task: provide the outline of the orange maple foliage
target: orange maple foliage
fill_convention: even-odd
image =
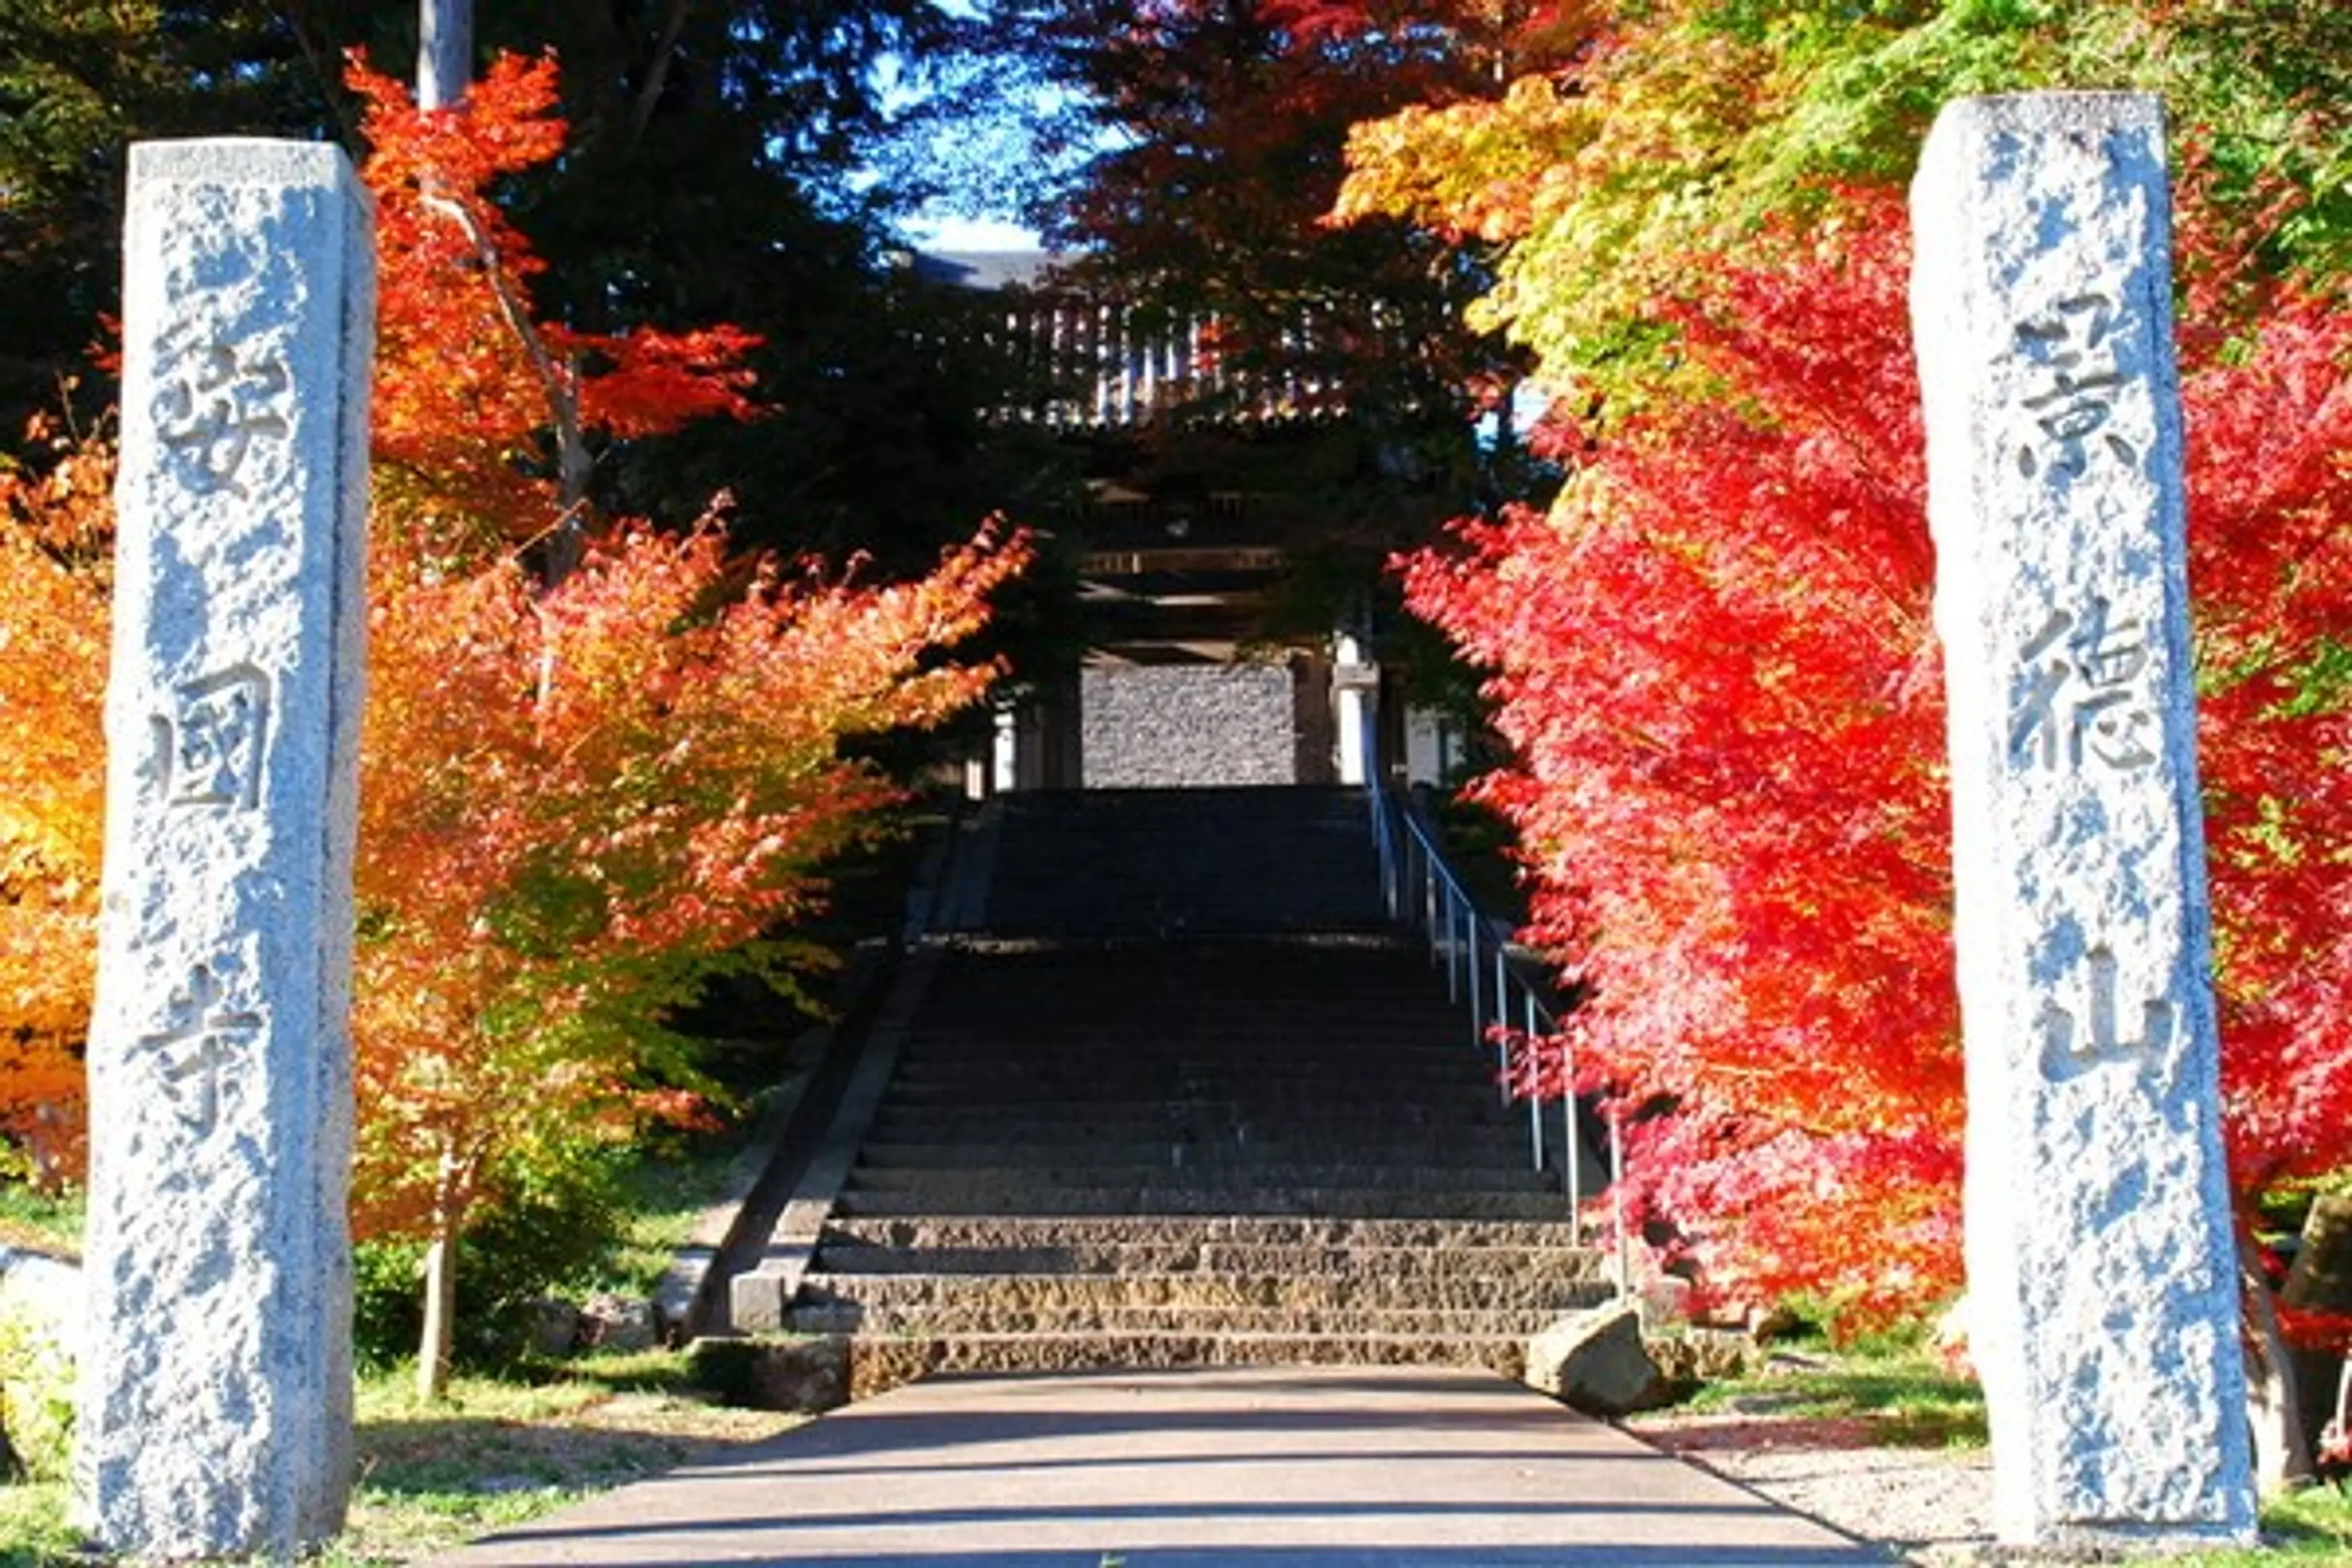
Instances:
[[[936,663],[934,651],[978,629],[990,592],[1025,563],[1026,545],[982,535],[919,582],[866,588],[759,565],[747,582],[714,528],[680,539],[629,529],[593,547],[583,567],[545,595],[511,563],[450,578],[396,532],[376,552],[359,875],[362,955],[355,1022],[362,1113],[356,1215],[367,1232],[428,1235],[566,1146],[628,1136],[645,1114],[692,1109],[658,1090],[683,1057],[662,1018],[713,973],[763,962],[762,937],[816,906],[819,861],[866,835],[897,790],[869,764],[840,754],[844,738],[941,721],[985,690],[992,667]]]
[[[566,127],[553,113],[558,86],[554,61],[500,55],[459,108],[420,113],[404,87],[353,58],[348,80],[366,103],[362,129],[372,148],[362,176],[375,197],[379,258],[378,378],[373,416],[379,475],[419,502],[419,521],[444,531],[499,527],[539,532],[559,521],[545,503],[551,492],[562,508],[578,504],[591,436],[624,438],[665,433],[702,416],[752,416],[744,358],[758,338],[729,326],[671,332],[646,326],[618,333],[587,333],[533,315],[528,289],[545,267],[492,195],[497,182],[543,164],[562,153]]]
[[[842,754],[844,740],[937,722],[980,697],[998,672],[944,653],[986,620],[989,595],[1030,559],[1026,540],[987,528],[917,582],[868,585],[814,566],[731,556],[715,522],[678,538],[621,522],[585,541],[577,567],[543,590],[512,548],[561,524],[577,502],[538,455],[551,420],[618,437],[662,433],[700,415],[750,413],[734,331],[580,335],[532,318],[518,285],[540,266],[485,189],[561,150],[551,67],[500,60],[461,113],[418,114],[394,84],[357,72],[377,153],[365,173],[380,197],[381,304],[370,574],[371,661],[362,769],[353,1033],[360,1118],[353,1213],[362,1234],[420,1236],[446,1249],[485,1195],[528,1184],[654,1121],[705,1113],[667,1015],[723,970],[777,972],[791,954],[774,933],[822,900],[821,862],[868,834],[897,788],[870,763]],[[70,1152],[89,1000],[103,786],[100,700],[106,665],[111,453],[98,441],[68,448],[47,474],[0,473],[0,1133],[48,1160]]]
[[[751,416],[740,357],[753,340],[730,329],[589,335],[532,315],[527,284],[541,265],[488,195],[492,182],[544,162],[561,147],[551,63],[499,59],[460,111],[418,112],[397,85],[353,67],[374,152],[363,174],[379,198],[381,279],[371,708],[363,747],[355,1044],[360,1116],[353,1216],[362,1232],[428,1241],[425,1389],[447,1355],[456,1240],[483,1200],[556,1179],[654,1121],[691,1119],[700,1110],[686,1046],[665,1024],[716,973],[782,967],[767,935],[815,906],[821,861],[866,834],[896,791],[877,771],[840,752],[844,739],[940,720],[981,696],[996,671],[941,661],[939,651],[978,628],[991,591],[1027,562],[1026,542],[984,532],[919,582],[871,588],[730,556],[715,523],[676,540],[628,524],[583,531],[588,440],[659,435],[703,415]],[[509,551],[561,529],[586,542],[542,592]]]
[[[52,446],[58,461],[44,473],[0,465],[0,1134],[13,1142],[35,1179],[49,1184],[79,1175],[83,1151],[81,1046],[92,997],[103,805],[101,694],[108,663],[113,462],[104,445],[76,446],[41,421],[28,434],[28,446]]]

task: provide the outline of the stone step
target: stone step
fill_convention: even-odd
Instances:
[[[887,1110],[874,1123],[870,1142],[881,1146],[971,1143],[984,1138],[991,1144],[1030,1145],[1051,1143],[1083,1149],[1131,1143],[1149,1144],[1182,1137],[1202,1144],[1231,1147],[1238,1141],[1248,1148],[1344,1144],[1357,1152],[1402,1151],[1399,1160],[1421,1163],[1456,1145],[1496,1152],[1496,1158],[1528,1160],[1528,1116],[1525,1108],[1486,1120],[1449,1119],[1441,1124],[1402,1116],[1392,1120],[1255,1118],[1221,1107],[1144,1116],[1095,1117],[1076,1107],[1066,1114],[1000,1115],[969,1107],[943,1106]],[[1547,1108],[1545,1131],[1556,1136],[1558,1110]]]
[[[860,1334],[851,1341],[855,1367],[853,1393],[857,1397],[929,1374],[1108,1368],[1157,1369],[1199,1366],[1322,1364],[1481,1366],[1517,1381],[1525,1368],[1525,1336],[1436,1337],[1420,1335],[1280,1333],[1238,1334],[1165,1331],[1117,1333],[981,1334],[898,1337]]]
[[[1207,973],[1187,979],[1187,985],[1218,984],[1217,1001],[1203,1001],[1200,993],[1151,984],[1143,973],[1028,973],[998,994],[985,983],[953,989],[954,1010],[927,1005],[910,1021],[909,1040],[916,1046],[961,1043],[1077,1046],[1139,1032],[1191,1039],[1272,1036],[1312,1044],[1357,1037],[1369,1044],[1410,1043],[1433,1024],[1467,1023],[1465,1009],[1408,968],[1406,977],[1378,984],[1358,973],[1316,974],[1311,968],[1288,965],[1247,973]],[[1041,1010],[1032,994],[1042,985],[1051,994],[1054,1011]]]
[[[822,1232],[821,1246],[930,1250],[955,1247],[1050,1248],[1056,1247],[1236,1246],[1265,1248],[1390,1249],[1414,1251],[1434,1258],[1449,1255],[1482,1256],[1497,1247],[1577,1250],[1577,1233],[1562,1201],[1549,1214],[1528,1217],[1356,1216],[1214,1213],[1210,1215],[1127,1214],[1085,1216],[1017,1216],[944,1211],[919,1216],[835,1216]]]
[[[971,1114],[981,1105],[993,1113],[1037,1118],[1082,1115],[1096,1105],[1172,1105],[1239,1111],[1247,1116],[1304,1121],[1318,1126],[1351,1127],[1414,1107],[1433,1124],[1444,1125],[1465,1117],[1526,1117],[1525,1104],[1505,1105],[1492,1079],[1458,1079],[1400,1090],[1393,1080],[1383,1080],[1379,1097],[1328,1083],[1104,1085],[1094,1094],[1079,1082],[992,1084],[982,1078],[967,1083],[907,1081],[894,1084],[885,1106],[889,1114],[915,1111]]]
[[[1380,1081],[1391,1074],[1479,1074],[1495,1057],[1478,1050],[1463,1029],[1462,1038],[1415,1039],[1391,1047],[1350,1047],[1314,1052],[1285,1035],[1185,1041],[1157,1034],[1087,1042],[1084,1047],[1031,1047],[1026,1040],[975,1051],[967,1045],[902,1053],[898,1068],[908,1080],[995,1074],[1007,1079],[1058,1079],[1067,1076],[1113,1085],[1128,1079],[1194,1079],[1211,1084],[1262,1081],[1318,1081],[1329,1094],[1338,1086]]]
[[[1324,1058],[1297,1052],[1276,1039],[1215,1053],[1160,1055],[1163,1042],[1150,1047],[1109,1045],[1089,1053],[959,1056],[944,1054],[899,1060],[893,1088],[937,1085],[980,1085],[993,1098],[1024,1092],[1040,1084],[1075,1090],[1084,1099],[1158,1098],[1177,1094],[1296,1094],[1310,1090],[1314,1098],[1350,1097],[1367,1104],[1393,1100],[1397,1084],[1476,1087],[1492,1092],[1496,1065],[1494,1055],[1448,1042],[1399,1053],[1383,1062],[1355,1052]]]
[[[1340,1168],[1362,1155],[1368,1144],[1362,1139],[1271,1139],[1169,1136],[1113,1141],[1086,1136],[999,1141],[992,1129],[989,1140],[868,1140],[858,1153],[861,1167],[873,1170],[961,1167],[1025,1173],[1040,1170],[1101,1168],[1202,1169]],[[1524,1137],[1517,1140],[1459,1138],[1403,1145],[1391,1141],[1379,1145],[1381,1152],[1417,1173],[1507,1173],[1515,1177],[1532,1169]]]
[[[804,1289],[802,1302],[812,1307],[853,1304],[902,1311],[920,1308],[949,1311],[1015,1310],[1025,1311],[1161,1308],[1191,1310],[1528,1311],[1551,1313],[1593,1303],[1608,1291],[1598,1279],[1562,1279],[1507,1274],[1403,1275],[1384,1273],[1370,1266],[1285,1273],[1189,1272],[1055,1273],[850,1272],[830,1255]]]
[[[1343,1218],[1547,1220],[1562,1216],[1566,1200],[1556,1191],[1480,1193],[1314,1188],[1207,1190],[1181,1184],[1132,1187],[1073,1186],[1063,1188],[971,1186],[968,1175],[962,1186],[948,1181],[919,1187],[871,1189],[855,1183],[840,1195],[835,1213],[850,1216],[898,1217],[965,1215],[976,1209],[1019,1216],[1165,1215],[1249,1215]]]
[[[1060,1246],[939,1246],[911,1249],[828,1240],[817,1258],[824,1279],[890,1274],[970,1274],[973,1277],[1135,1277],[1150,1274],[1268,1274],[1293,1268],[1304,1277],[1357,1273],[1449,1287],[1454,1280],[1482,1284],[1517,1278],[1562,1289],[1602,1281],[1610,1264],[1599,1250],[1570,1246],[1451,1246],[1447,1248],[1413,1248],[1410,1246],[1252,1246],[1244,1241],[1069,1241]]]
[[[1061,1242],[1028,1244],[897,1247],[842,1239],[827,1240],[819,1252],[818,1264],[825,1279],[887,1274],[1083,1277],[1099,1275],[1262,1274],[1293,1270],[1307,1278],[1361,1271],[1377,1278],[1449,1284],[1459,1279],[1482,1284],[1511,1278],[1569,1289],[1604,1281],[1608,1265],[1605,1255],[1591,1247],[1520,1245],[1363,1247],[1268,1244],[1187,1238],[1153,1241],[1094,1241],[1074,1237]]]
[[[1173,1305],[1157,1306],[1023,1305],[994,1302],[962,1302],[940,1306],[837,1302],[792,1307],[786,1317],[786,1331],[819,1334],[879,1334],[907,1337],[995,1334],[1170,1334],[1257,1336],[1287,1335],[1465,1338],[1532,1337],[1559,1316],[1545,1307],[1507,1310],[1376,1309]]]
[[[1000,1165],[878,1165],[860,1160],[850,1173],[854,1189],[865,1194],[892,1193],[1045,1194],[1066,1190],[1140,1192],[1175,1185],[1229,1202],[1237,1194],[1325,1189],[1356,1192],[1366,1195],[1452,1194],[1468,1196],[1518,1193],[1549,1194],[1557,1184],[1552,1175],[1520,1163],[1483,1168],[1418,1168],[1407,1165],[1325,1163],[1296,1164],[1203,1159],[1176,1142],[1157,1161],[1114,1163],[1088,1158],[1067,1163],[1022,1167]]]

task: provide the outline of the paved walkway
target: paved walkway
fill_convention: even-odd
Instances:
[[[1830,1568],[1889,1562],[1888,1556],[1487,1373],[1340,1367],[942,1378],[905,1387],[721,1459],[621,1489],[439,1559],[446,1568],[550,1564],[824,1564],[835,1568]]]

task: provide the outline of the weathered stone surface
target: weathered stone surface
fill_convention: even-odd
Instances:
[[[1081,686],[1083,775],[1087,787],[1188,787],[1247,784],[1285,784],[1297,782],[1297,697],[1292,671],[1276,663],[1231,665],[1114,667],[1084,670]]]
[[[580,1310],[577,1338],[587,1348],[623,1352],[634,1352],[652,1349],[661,1340],[655,1306],[648,1299],[600,1292],[589,1298]]]
[[[1654,1405],[1664,1396],[1664,1381],[1643,1342],[1638,1308],[1631,1304],[1613,1304],[1564,1316],[1528,1341],[1524,1380],[1528,1384],[1588,1414],[1611,1417]]]
[[[848,1341],[838,1336],[763,1342],[751,1371],[752,1401],[758,1408],[821,1413],[848,1403],[851,1379],[851,1348]]]
[[[566,1356],[579,1346],[583,1316],[578,1304],[560,1298],[542,1298],[530,1303],[530,1345],[536,1354],[551,1357]]]
[[[1662,1379],[1669,1384],[1687,1386],[1747,1376],[1766,1363],[1767,1356],[1759,1342],[1747,1331],[1691,1325],[1675,1331],[1654,1334],[1646,1341],[1646,1349]]]
[[[2053,93],[1951,104],[1930,137],[1913,195],[1918,253],[1913,296],[1929,439],[1931,516],[1938,555],[1937,614],[1949,683],[1958,962],[1969,1084],[1968,1243],[1974,1355],[1988,1389],[2000,1535],[2019,1545],[2252,1538],[2253,1522],[2235,1277],[2221,1148],[2203,847],[2197,786],[2161,114],[2153,98]]]
[[[126,232],[122,449],[100,970],[89,1058],[92,1137],[88,1255],[91,1305],[76,1479],[86,1522],[110,1547],[158,1557],[290,1552],[341,1526],[351,1466],[350,1269],[345,1216],[352,1120],[348,1026],[373,258],[367,202],[338,150],[320,144],[220,140],[135,146]]]

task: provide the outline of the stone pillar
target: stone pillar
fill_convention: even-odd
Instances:
[[[351,1468],[350,1265],[346,1213],[352,1114],[349,1040],[356,753],[360,725],[368,379],[373,325],[370,205],[339,150],[322,144],[227,140],[135,145],[127,218],[122,435],[100,969],[89,1056],[92,1138],[87,1260],[91,1299],[76,1477],[86,1525],[110,1549],[157,1557],[290,1552],[341,1528]]]
[[[1363,785],[1367,781],[1367,767],[1372,753],[1368,750],[1376,719],[1376,698],[1380,679],[1379,666],[1367,658],[1360,641],[1351,634],[1339,635],[1330,680],[1337,721],[1338,781],[1344,785]]]
[[[2021,1546],[2252,1539],[2254,1522],[2234,1254],[2222,1153],[2186,587],[2181,434],[2170,310],[2168,204],[2159,104],[2132,94],[2050,94],[1965,100],[1948,106],[1929,139],[1912,195],[1917,252],[1912,296],[1928,435],[1931,520],[1939,560],[1936,611],[1947,664],[1954,805],[1958,952],[1968,1076],[1967,1234],[1972,1350],[1985,1384],[1992,1431],[1998,1534]]]

